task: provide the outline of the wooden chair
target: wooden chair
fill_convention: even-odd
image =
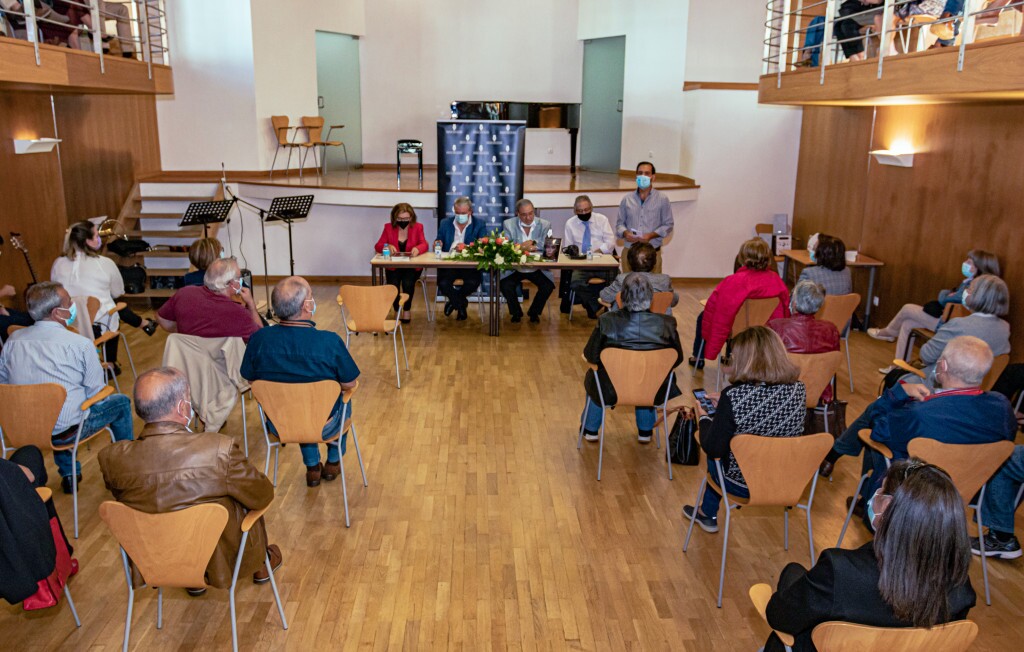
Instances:
[[[770,506],[783,507],[784,519],[784,549],[788,550],[789,536],[789,510],[795,506],[806,512],[811,566],[815,560],[811,511],[818,477],[817,470],[835,440],[828,432],[796,437],[765,437],[747,434],[735,435],[731,442],[731,450],[742,472],[750,493],[750,498],[729,496],[710,473],[706,474],[700,486],[691,516],[683,549],[685,554],[692,534],[698,508],[709,485],[722,496],[725,510],[725,524],[717,606],[721,609],[731,516],[731,511],[740,507],[755,506]],[[724,477],[722,462],[716,459],[715,466],[719,477]],[[798,503],[809,483],[810,490],[806,504]]]
[[[861,475],[856,488],[835,547],[840,549],[849,524],[852,519],[855,508],[861,496],[861,492],[868,478],[873,474],[870,469]],[[858,431],[858,437],[864,446],[873,450],[883,456],[886,468],[890,466],[893,459],[893,453],[886,445],[875,441],[870,438],[871,432],[870,428]],[[865,449],[863,453],[865,456],[870,453]]]
[[[902,354],[903,360],[909,361],[915,346],[921,346],[935,336],[935,331],[931,329],[921,328],[913,328],[907,342],[906,348]],[[953,319],[963,317],[969,315],[970,311],[961,304],[955,303],[950,303],[945,306],[941,320],[943,324]]]
[[[847,370],[851,393],[855,391],[851,364],[850,359],[849,338],[853,313],[859,305],[861,298],[859,294],[853,293],[844,295],[827,295],[820,309],[815,315],[816,319],[833,323],[840,333],[842,343],[845,349]]]
[[[662,425],[669,479],[674,479],[668,443],[667,390],[662,405],[657,405],[657,396],[667,377],[667,386],[672,387],[674,380],[674,367],[678,353],[673,349],[662,349],[643,351],[610,348],[601,352],[600,359],[617,396],[615,407],[651,407],[660,408],[663,420]],[[599,458],[597,480],[601,480],[605,427],[604,410],[612,405],[606,403],[599,380],[595,378],[597,385],[602,416],[599,444]],[[578,451],[582,444],[584,428],[581,420],[577,446]],[[584,415],[593,403],[588,394],[586,399]],[[655,434],[656,445],[660,448],[660,442]],[[591,365],[596,376],[598,367]]]
[[[778,298],[766,298],[762,299],[748,299],[743,302],[734,318],[731,330],[730,339],[752,326],[766,324],[780,303]],[[721,390],[723,370],[726,354],[723,352],[719,359],[716,389]],[[702,340],[695,357],[698,362],[703,358],[705,341]],[[696,374],[699,364],[694,366],[692,377]]]
[[[575,304],[576,292],[572,289],[570,284],[570,302],[568,318],[572,322],[573,314],[573,309]],[[588,285],[596,286],[597,285],[603,285],[609,283],[606,279],[595,277],[593,277],[587,280]],[[621,302],[617,294],[617,299],[619,307],[621,308]]]
[[[81,628],[81,623],[66,581],[64,582],[63,592],[77,627]],[[52,491],[46,487],[37,487],[36,492],[40,499],[44,504],[52,498]]]
[[[1009,354],[1003,354],[994,357],[992,365],[982,381],[980,388],[985,391],[990,391],[993,386],[1008,365],[1009,361]],[[893,361],[894,365],[920,378],[924,379],[926,375],[923,370],[915,367],[904,360],[897,359]]]
[[[806,395],[806,408],[823,413],[826,431],[829,431],[828,424],[828,406],[819,407],[818,403],[822,393],[835,377],[842,361],[842,353],[838,351],[816,354],[807,354],[787,353],[789,358],[800,370],[799,380],[804,383]]]
[[[649,310],[651,313],[664,314],[669,314],[674,296],[673,292],[654,292]],[[618,308],[622,309],[621,293],[617,293],[615,300]]]
[[[817,625],[812,632],[812,640],[819,652],[964,652],[970,648],[978,633],[978,626],[972,621],[964,620],[935,626],[929,629],[921,628],[880,628],[842,622],[828,622]]]
[[[748,592],[748,594],[755,608],[762,620],[767,623],[766,608],[774,592],[770,584],[760,583],[751,586]],[[787,652],[791,652],[791,646],[796,642],[792,635],[773,629],[774,632],[786,648]]]
[[[128,589],[128,599],[123,648],[127,652],[129,645],[134,596],[130,563],[134,563],[147,585],[158,589],[157,629],[162,629],[162,588],[187,588],[206,587],[205,570],[228,521],[227,508],[215,503],[198,504],[182,510],[153,514],[142,512],[116,501],[105,501],[99,506],[100,517],[107,525],[119,546]],[[241,525],[242,537],[235,563],[229,594],[233,651],[238,651],[235,596],[239,571],[250,530],[269,507],[247,513]],[[265,553],[265,563],[283,629],[288,628],[268,553]]]
[[[300,162],[299,175],[301,180],[303,171],[301,161],[304,158],[302,150],[306,150],[314,146],[309,142],[296,142],[296,138],[298,133],[298,127],[289,126],[289,118],[286,116],[271,116],[271,123],[275,134],[276,144],[275,154],[272,163],[272,167],[270,173],[270,178],[273,179],[274,167],[279,151],[283,148],[288,149],[288,156],[286,164],[286,177],[290,169],[290,161],[293,150],[299,149]],[[289,132],[292,132],[291,139],[289,139]]]
[[[345,168],[349,169],[349,163],[347,155],[347,149],[343,141],[333,141],[329,139],[334,129],[343,129],[345,125],[333,125],[329,127],[327,137],[321,140],[324,124],[324,117],[302,116],[301,123],[307,130],[309,141],[312,145],[311,151],[314,153],[314,162],[316,162],[315,147],[320,146],[321,150],[320,164],[322,168],[322,174],[326,174],[326,149],[328,146],[333,147],[341,147],[344,153],[345,159]]]
[[[346,335],[346,346],[349,346],[352,334],[367,333],[383,333],[393,338],[397,385],[400,390],[400,373],[397,349],[398,336],[402,339],[405,368],[409,369],[408,361],[401,321],[402,307],[409,297],[406,293],[398,293],[398,289],[391,285],[365,286],[340,286],[337,302],[342,312],[342,320]],[[398,298],[398,310],[394,320],[387,319],[397,294]]]
[[[28,328],[28,326],[12,324],[12,325],[8,326],[8,337],[16,331],[23,329]]]
[[[100,352],[104,370],[114,382],[116,388],[119,393],[120,389],[113,367],[106,359],[106,354],[104,345],[107,341],[117,338],[122,339],[134,378],[138,378],[127,338],[121,330],[108,330],[104,324],[99,323],[101,334],[92,341]],[[90,324],[97,324],[96,319],[100,306],[100,299],[90,296],[87,300],[87,304]],[[125,302],[119,302],[104,314],[108,317],[112,316],[128,306]]]
[[[348,415],[349,405],[358,385],[342,393],[340,384],[332,380],[326,380],[309,383],[282,383],[258,380],[252,383],[252,391],[258,403],[267,447],[267,453],[264,473],[269,472],[270,450],[275,450],[275,464],[273,482],[276,487],[280,447],[282,443],[334,445],[339,451],[346,528],[350,526],[346,479],[342,451],[342,435],[351,431],[365,488],[368,484],[355,427]],[[326,439],[321,435],[340,393],[342,400],[341,426],[339,432]],[[272,421],[278,434],[274,441],[266,426],[267,419]]]
[[[79,538],[78,502],[77,455],[80,445],[92,439],[104,431],[110,432],[112,442],[114,433],[107,427],[92,433],[82,433],[89,410],[93,405],[114,393],[113,387],[107,386],[81,404],[79,423],[74,441],[68,444],[54,444],[52,437],[54,429],[68,394],[63,386],[53,383],[31,385],[0,385],[0,451],[3,457],[20,447],[32,445],[42,450],[61,451],[71,450],[74,538]]]
[[[927,49],[927,37],[931,35],[929,27],[939,19],[933,16],[922,14],[909,15],[906,19],[897,19],[896,29],[900,30],[898,33],[904,53],[911,53],[912,34],[915,29],[917,30],[916,51],[923,51]]]
[[[991,606],[990,591],[984,544],[984,532],[982,506],[988,481],[1011,455],[1014,450],[1014,444],[1011,440],[982,444],[949,444],[926,438],[915,438],[908,443],[908,452],[910,456],[920,458],[945,470],[950,476],[965,505],[974,510],[976,516],[985,589],[986,604]],[[978,500],[971,503],[976,495]]]

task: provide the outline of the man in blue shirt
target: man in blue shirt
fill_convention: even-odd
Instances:
[[[483,220],[474,218],[472,214],[472,201],[467,197],[458,197],[453,204],[454,217],[443,220],[439,225],[438,236],[445,252],[454,251],[461,245],[468,245],[487,235],[486,224]],[[438,268],[437,276],[438,290],[448,298],[444,308],[444,315],[449,316],[453,311],[457,311],[457,320],[467,320],[468,296],[474,293],[481,284],[482,274],[477,268]],[[457,286],[456,281],[462,281]]]
[[[637,189],[624,197],[621,202],[615,229],[616,235],[625,241],[625,250],[622,257],[623,271],[628,272],[628,248],[633,244],[641,242],[648,243],[660,252],[664,239],[670,236],[674,229],[674,219],[669,199],[654,188],[655,170],[653,163],[643,161],[638,164],[636,170]],[[659,255],[652,272],[661,273],[661,256]]]
[[[280,320],[280,324],[258,330],[250,339],[240,369],[241,375],[249,381],[262,380],[286,383],[308,383],[324,380],[336,380],[344,390],[354,387],[360,372],[340,336],[336,332],[318,330],[312,320],[317,308],[309,283],[301,277],[295,276],[281,280],[275,287],[271,297],[273,310]],[[300,449],[306,470],[306,482],[309,487],[319,486],[321,480],[332,481],[339,475],[341,470],[340,456],[335,446],[329,444],[326,464],[322,465],[318,444],[300,444]],[[322,433],[325,440],[336,434],[341,426],[341,398],[340,396]],[[347,435],[342,435],[341,449],[345,452]],[[267,421],[267,429],[276,434],[273,424]],[[351,418],[351,402],[346,417]]]

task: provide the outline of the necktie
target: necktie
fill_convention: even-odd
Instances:
[[[584,253],[591,250],[591,233],[590,224],[588,220],[587,222],[583,222],[584,229],[584,233],[582,239],[582,248]]]

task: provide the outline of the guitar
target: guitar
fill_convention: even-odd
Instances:
[[[21,234],[19,233],[10,232],[10,242],[14,248],[22,253],[32,278],[32,286],[38,283],[37,275],[32,264],[28,250],[21,238]]]

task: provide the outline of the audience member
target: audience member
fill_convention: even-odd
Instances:
[[[217,238],[202,238],[194,241],[189,247],[188,258],[195,270],[186,273],[183,277],[183,286],[203,286],[206,269],[216,260],[225,257],[225,252],[223,246]]]
[[[406,253],[413,257],[427,252],[431,249],[425,238],[423,226],[418,223],[415,211],[411,205],[403,202],[395,205],[391,210],[390,222],[384,225],[382,233],[375,246],[376,253],[381,254],[385,245],[389,246],[391,253]],[[410,323],[412,303],[416,285],[422,273],[422,268],[385,268],[386,283],[397,287],[399,292],[409,295],[402,307],[402,323]],[[392,307],[397,314],[399,301],[397,295]]]
[[[678,353],[673,368],[681,362],[683,354],[674,318],[663,314],[656,314],[649,311],[653,293],[651,286],[646,277],[638,273],[628,273],[623,281],[621,293],[623,310],[602,314],[583,351],[587,362],[598,366],[597,372],[588,369],[584,384],[589,401],[582,417],[585,440],[598,441],[600,428],[604,418],[601,408],[601,395],[606,405],[615,405],[617,394],[601,362],[601,352],[609,347],[637,351],[673,349]],[[656,420],[655,407],[635,407],[639,443],[650,443]],[[656,399],[658,406],[664,402],[666,393],[671,398],[680,394],[679,388],[666,377]],[[598,383],[602,392],[599,396]]]
[[[885,52],[887,57],[899,54],[893,45],[897,27],[900,22],[907,23],[912,15],[927,16],[933,19],[938,19],[945,9],[947,0],[908,0],[902,3],[894,5],[892,22],[883,28],[884,17],[881,13],[874,16],[875,31],[883,35],[880,49]]]
[[[991,391],[999,393],[1005,396],[1012,404],[1017,405],[1017,401],[1021,400],[1021,392],[1024,392],[1024,363],[1015,363],[1007,366],[996,381]]]
[[[266,508],[274,498],[274,487],[267,477],[251,465],[235,438],[217,433],[193,433],[189,427],[193,416],[188,378],[180,371],[170,367],[160,367],[141,374],[134,385],[135,411],[145,423],[137,441],[114,444],[101,450],[98,457],[106,486],[116,500],[142,512],[163,513],[184,509],[199,504],[215,503],[227,508],[228,521],[206,569],[206,583],[218,588],[228,588],[241,542],[241,524],[247,512]],[[260,583],[270,580],[264,563],[266,554],[270,555],[271,565],[275,571],[283,560],[277,545],[268,545],[264,518],[251,529],[239,573],[253,573],[253,582]],[[206,587],[188,588],[190,595],[202,595]]]
[[[30,326],[33,321],[28,313],[4,307],[0,304],[0,345],[5,342],[8,336],[8,330],[10,326]],[[13,286],[9,285],[0,286],[0,300],[15,296],[16,292]]]
[[[844,0],[840,6],[838,19],[834,26],[834,32],[836,39],[840,42],[844,55],[851,61],[858,61],[866,59],[865,45],[866,37],[862,37],[861,30],[866,27],[875,24],[876,16],[879,21],[883,11],[882,5],[885,0]]]
[[[669,199],[653,187],[656,172],[653,163],[643,161],[637,165],[636,172],[637,190],[626,195],[621,201],[616,225],[616,235],[625,241],[624,247],[628,248],[637,243],[644,242],[651,244],[656,250],[660,252],[664,239],[671,235],[674,229],[674,219]],[[653,271],[661,273],[661,261],[659,256]],[[629,271],[628,256],[623,259],[628,267],[623,271]]]
[[[1020,0],[993,0],[984,7],[985,11],[978,13],[975,18],[975,26],[994,25],[999,22],[1000,14],[1007,6]],[[1019,12],[1024,12],[1024,6],[1015,3],[1011,8]],[[1017,36],[1024,35],[1024,25],[1023,23],[1020,31]],[[960,0],[962,7],[963,0]]]
[[[13,332],[0,353],[0,384],[28,385],[55,382],[66,389],[66,398],[53,429],[53,443],[59,445],[72,444],[77,436],[82,413],[80,407],[83,402],[100,392],[105,386],[104,375],[92,341],[66,329],[74,324],[77,317],[77,308],[61,284],[53,282],[45,282],[32,286],[27,293],[28,312],[35,322],[32,326]],[[83,438],[105,427],[110,427],[115,440],[131,440],[132,434],[131,406],[127,395],[115,394],[99,401],[88,410],[82,430]],[[80,461],[72,470],[72,450],[54,451],[54,460],[62,479],[61,486],[65,493],[72,493],[72,472],[76,472],[78,483],[82,478]]]
[[[793,289],[790,305],[791,317],[770,320],[767,325],[780,336],[787,352],[801,354],[814,354],[840,351],[840,335],[835,325],[829,322],[816,319],[815,315],[825,300],[825,290],[820,284],[802,279]],[[821,401],[826,403],[831,402],[833,395],[831,384],[826,386],[821,396]]]
[[[506,301],[513,323],[520,322],[523,314],[517,295],[517,289],[521,288],[522,281],[527,280],[536,286],[537,292],[528,309],[530,323],[538,323],[547,301],[554,289],[551,272],[528,267],[519,267],[515,269],[503,272],[500,284],[500,291]],[[504,233],[512,243],[519,244],[524,252],[531,253],[543,248],[546,235],[551,231],[551,224],[546,220],[536,217],[533,202],[527,199],[519,199],[515,207],[517,217],[505,220],[503,224]]]
[[[677,305],[679,297],[672,285],[672,281],[670,275],[653,272],[658,254],[654,247],[647,243],[638,243],[627,250],[626,255],[629,259],[628,268],[634,271],[620,274],[606,287],[600,291],[599,297],[601,301],[607,304],[610,310],[617,310],[616,296],[622,289],[626,277],[631,273],[640,275],[647,279],[651,286],[653,292],[673,292],[672,306]]]
[[[709,416],[699,404],[696,409],[699,415],[700,443],[707,455],[708,471],[720,487],[731,495],[743,498],[749,497],[749,489],[731,449],[731,439],[739,434],[767,437],[795,437],[803,434],[806,407],[805,388],[799,377],[799,369],[789,360],[780,337],[765,326],[754,326],[737,335],[733,343],[733,364],[728,370],[730,384],[719,397],[709,395],[716,408],[713,416]],[[706,488],[695,520],[704,531],[713,533],[719,531],[717,518],[721,497],[709,484]],[[721,461],[725,478],[719,478],[715,463],[716,459]],[[682,509],[686,518],[691,518],[695,507],[687,505]]]
[[[776,319],[789,315],[789,294],[785,284],[773,267],[773,256],[768,244],[760,238],[754,238],[742,244],[738,258],[742,265],[738,271],[721,281],[708,299],[703,312],[699,314],[696,323],[693,355],[689,363],[703,369],[704,359],[713,359],[718,356],[731,334],[734,319],[745,301],[749,299],[778,298],[779,305],[769,318]]]
[[[105,54],[110,54],[110,48],[106,43],[115,37],[107,36],[106,20],[114,20],[116,24],[117,38],[124,58],[134,58],[134,43],[131,28],[131,19],[127,4],[120,2],[109,2],[105,0],[98,0],[98,7],[101,14],[100,26],[101,36],[104,43],[103,50]],[[81,17],[81,22],[90,29],[94,29],[91,13],[84,13]]]
[[[1014,533],[1015,513],[1020,504],[1018,500],[1024,480],[1024,446],[1016,445],[1010,457],[988,482],[983,503],[984,524],[989,528],[984,540],[986,556],[1004,559],[1014,559],[1022,556],[1022,550],[1019,542]],[[972,552],[977,555],[982,554],[978,537],[971,537]]]
[[[816,246],[812,254],[812,261],[815,265],[805,267],[800,274],[799,281],[807,280],[820,284],[828,295],[844,295],[852,292],[852,283],[851,274],[846,262],[846,250],[845,243],[840,239],[824,234],[819,234]]]
[[[966,618],[977,599],[969,578],[968,532],[961,499],[947,472],[916,458],[895,462],[886,473],[882,488],[871,501],[876,534],[874,540],[855,550],[835,548],[825,550],[809,571],[796,563],[789,563],[780,574],[777,591],[767,605],[766,619],[773,629],[795,636],[794,652],[815,651],[811,636],[814,627],[829,620],[885,628],[919,627],[925,628]],[[764,648],[765,652],[781,652],[783,645],[773,632]]]
[[[157,311],[157,320],[167,332],[203,337],[240,337],[247,342],[252,335],[261,328],[263,324],[250,291],[242,284],[240,268],[234,259],[219,259],[210,264],[204,277],[204,287],[187,286],[180,289]],[[234,295],[240,297],[244,307],[233,300]]]
[[[360,372],[340,336],[334,331],[318,330],[313,320],[317,306],[308,282],[301,277],[293,276],[280,281],[274,288],[271,299],[274,312],[280,319],[279,324],[265,328],[254,334],[246,350],[239,373],[249,381],[263,380],[287,383],[308,383],[323,380],[336,380],[344,390],[354,387]],[[332,481],[341,473],[341,462],[336,446],[328,445],[327,463],[322,466],[318,444],[299,444],[306,471],[306,482],[309,487],[319,486],[321,480]],[[327,439],[337,434],[341,426],[341,398],[339,397],[322,432],[323,438]],[[267,430],[276,435],[277,431],[272,423],[267,419]],[[342,453],[346,448],[347,434],[342,436]],[[352,406],[349,402],[347,418],[351,418]]]
[[[472,217],[472,203],[469,197],[460,197],[455,200],[453,208],[455,215],[442,221],[439,226],[438,237],[442,242],[443,251],[449,252],[470,244],[487,235],[485,221]],[[474,293],[481,284],[482,274],[478,269],[454,268],[450,269],[438,269],[437,274],[438,290],[447,297],[443,312],[448,317],[453,311],[457,311],[457,320],[467,320],[468,296]],[[457,286],[456,281],[462,281]]]
[[[596,254],[611,254],[615,253],[616,237],[608,219],[604,214],[593,212],[592,200],[586,195],[579,195],[574,202],[574,215],[567,221],[562,245],[565,247],[576,246],[582,255],[591,251]],[[571,309],[569,302],[570,290],[575,293],[575,297],[584,307],[588,314],[595,318],[600,306],[597,299],[599,293],[614,276],[614,272],[600,271],[574,270],[570,275],[563,271],[561,312],[568,314]]]

